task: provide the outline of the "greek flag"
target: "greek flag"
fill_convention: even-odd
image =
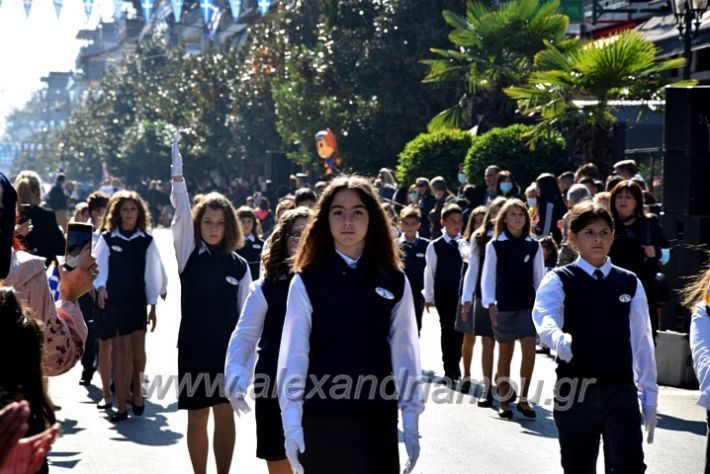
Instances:
[[[50,291],[55,302],[59,299],[59,271],[56,262],[53,261],[47,269],[46,274]]]

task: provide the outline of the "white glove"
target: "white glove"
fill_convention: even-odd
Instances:
[[[241,414],[248,414],[251,410],[250,406],[249,406],[244,397],[244,392],[234,392],[229,398],[230,403],[237,416],[241,416]]]
[[[180,135],[178,131],[176,131],[173,136],[173,139],[171,151],[171,176],[183,176],[183,160],[178,147],[180,140]]]
[[[409,412],[405,412],[403,415],[403,436],[408,458],[404,473],[405,472],[412,472],[418,459],[420,452],[418,421],[419,416],[417,413]]]
[[[304,469],[298,459],[298,454],[305,452],[305,447],[303,430],[300,426],[296,427],[288,428],[285,433],[285,449],[286,455],[291,467],[293,474],[304,474]]]
[[[226,393],[231,405],[238,416],[249,413],[251,409],[245,399],[245,396],[248,390],[249,377],[239,369],[228,365],[225,369],[226,379]]]
[[[572,336],[568,333],[563,333],[563,337],[559,340],[556,349],[557,357],[561,360],[565,362],[570,362],[573,356],[571,348],[572,340]]]
[[[647,435],[647,443],[652,444],[654,440],[654,436],[655,430],[657,423],[657,409],[655,404],[645,404],[645,394],[639,394],[639,399],[641,403],[642,413],[642,424],[644,425],[645,431]]]

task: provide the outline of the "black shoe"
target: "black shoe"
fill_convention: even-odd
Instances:
[[[439,377],[438,384],[448,387],[451,387],[453,383],[451,379],[449,377],[445,376],[440,378]]]
[[[126,409],[125,411],[117,413],[111,415],[109,420],[114,423],[125,421],[128,419],[128,413]]]
[[[508,409],[499,408],[498,411],[498,416],[503,419],[511,419],[513,418],[513,414],[512,410]]]
[[[107,402],[104,402],[102,399],[97,405],[97,409],[102,410],[112,409],[112,403],[111,401]]]
[[[493,399],[490,393],[490,391],[486,396],[478,399],[477,402],[477,406],[481,408],[488,408],[492,407],[492,403]]]
[[[468,379],[463,380],[463,381],[460,386],[460,390],[461,392],[466,394],[470,394],[471,388],[471,381]]]
[[[536,412],[531,408],[523,408],[519,402],[516,406],[517,410],[523,414],[526,418],[530,418],[532,419],[536,418]]]
[[[91,385],[91,381],[93,377],[94,372],[83,370],[82,373],[81,380],[80,378],[79,384],[84,386]]]
[[[132,405],[132,410],[133,414],[137,416],[141,416],[144,412],[145,406],[145,404],[139,406],[137,405]]]

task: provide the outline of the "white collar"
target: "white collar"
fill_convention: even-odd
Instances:
[[[447,236],[449,235],[445,233],[445,229],[443,228],[442,227],[443,231],[442,236],[444,239],[446,243],[450,243],[453,239],[453,241],[457,241],[461,239],[461,235],[460,234],[458,235],[454,238]]]
[[[407,240],[404,233],[401,233],[398,239],[400,243],[414,243],[419,237],[419,233],[417,232],[415,236],[415,239],[411,241]]]
[[[358,259],[353,259],[347,256],[338,250],[336,248],[336,253],[341,257],[350,268],[356,268],[360,257],[356,258]]]
[[[111,231],[111,237],[119,237],[125,240],[129,241],[135,238],[141,237],[145,237],[146,234],[142,231],[140,229],[136,229],[135,233],[128,237],[121,233],[119,229],[117,228]]]
[[[611,258],[607,257],[604,263],[601,267],[597,267],[593,265],[580,256],[575,261],[576,264],[589,275],[593,276],[595,270],[600,269],[606,279],[612,267]]]
[[[245,237],[247,239],[245,240],[249,240],[253,242],[254,242],[256,238],[255,237],[253,233],[251,233]]]
[[[506,234],[505,232],[501,232],[497,238],[496,240],[502,241],[509,240],[510,240]],[[534,241],[534,239],[528,235],[525,239],[527,241]]]

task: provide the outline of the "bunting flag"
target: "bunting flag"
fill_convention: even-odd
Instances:
[[[53,6],[54,6],[57,18],[59,18],[63,4],[63,0],[53,0]]]
[[[52,297],[55,302],[59,299],[59,272],[58,267],[55,261],[52,262],[46,271],[46,275],[48,282],[49,287]]]
[[[141,4],[144,15],[145,21],[146,23],[150,22],[153,7],[154,3],[154,0],[141,0]]]
[[[29,16],[32,4],[32,0],[23,0],[24,9],[26,14],[27,19]]]
[[[113,18],[119,21],[122,17],[122,8],[123,0],[114,0],[113,3],[114,7],[114,11]]]
[[[262,16],[267,14],[269,10],[271,5],[271,1],[269,0],[258,0],[258,8],[262,15]]]
[[[233,19],[236,23],[240,14],[242,4],[242,0],[229,0],[229,3],[232,14]]]
[[[223,12],[217,5],[214,5],[212,13],[211,13],[209,22],[207,26],[208,28],[210,39],[215,42],[217,38],[218,29]]]
[[[184,3],[184,0],[170,0],[170,1],[172,8],[174,18],[176,23],[180,22],[181,15],[181,11]]]
[[[94,0],[83,0],[84,9],[87,20],[90,18],[91,14],[94,4]]]
[[[209,26],[211,17],[213,12],[213,7],[214,3],[213,0],[200,0],[200,7],[202,11],[203,18],[204,24],[207,28]]]

